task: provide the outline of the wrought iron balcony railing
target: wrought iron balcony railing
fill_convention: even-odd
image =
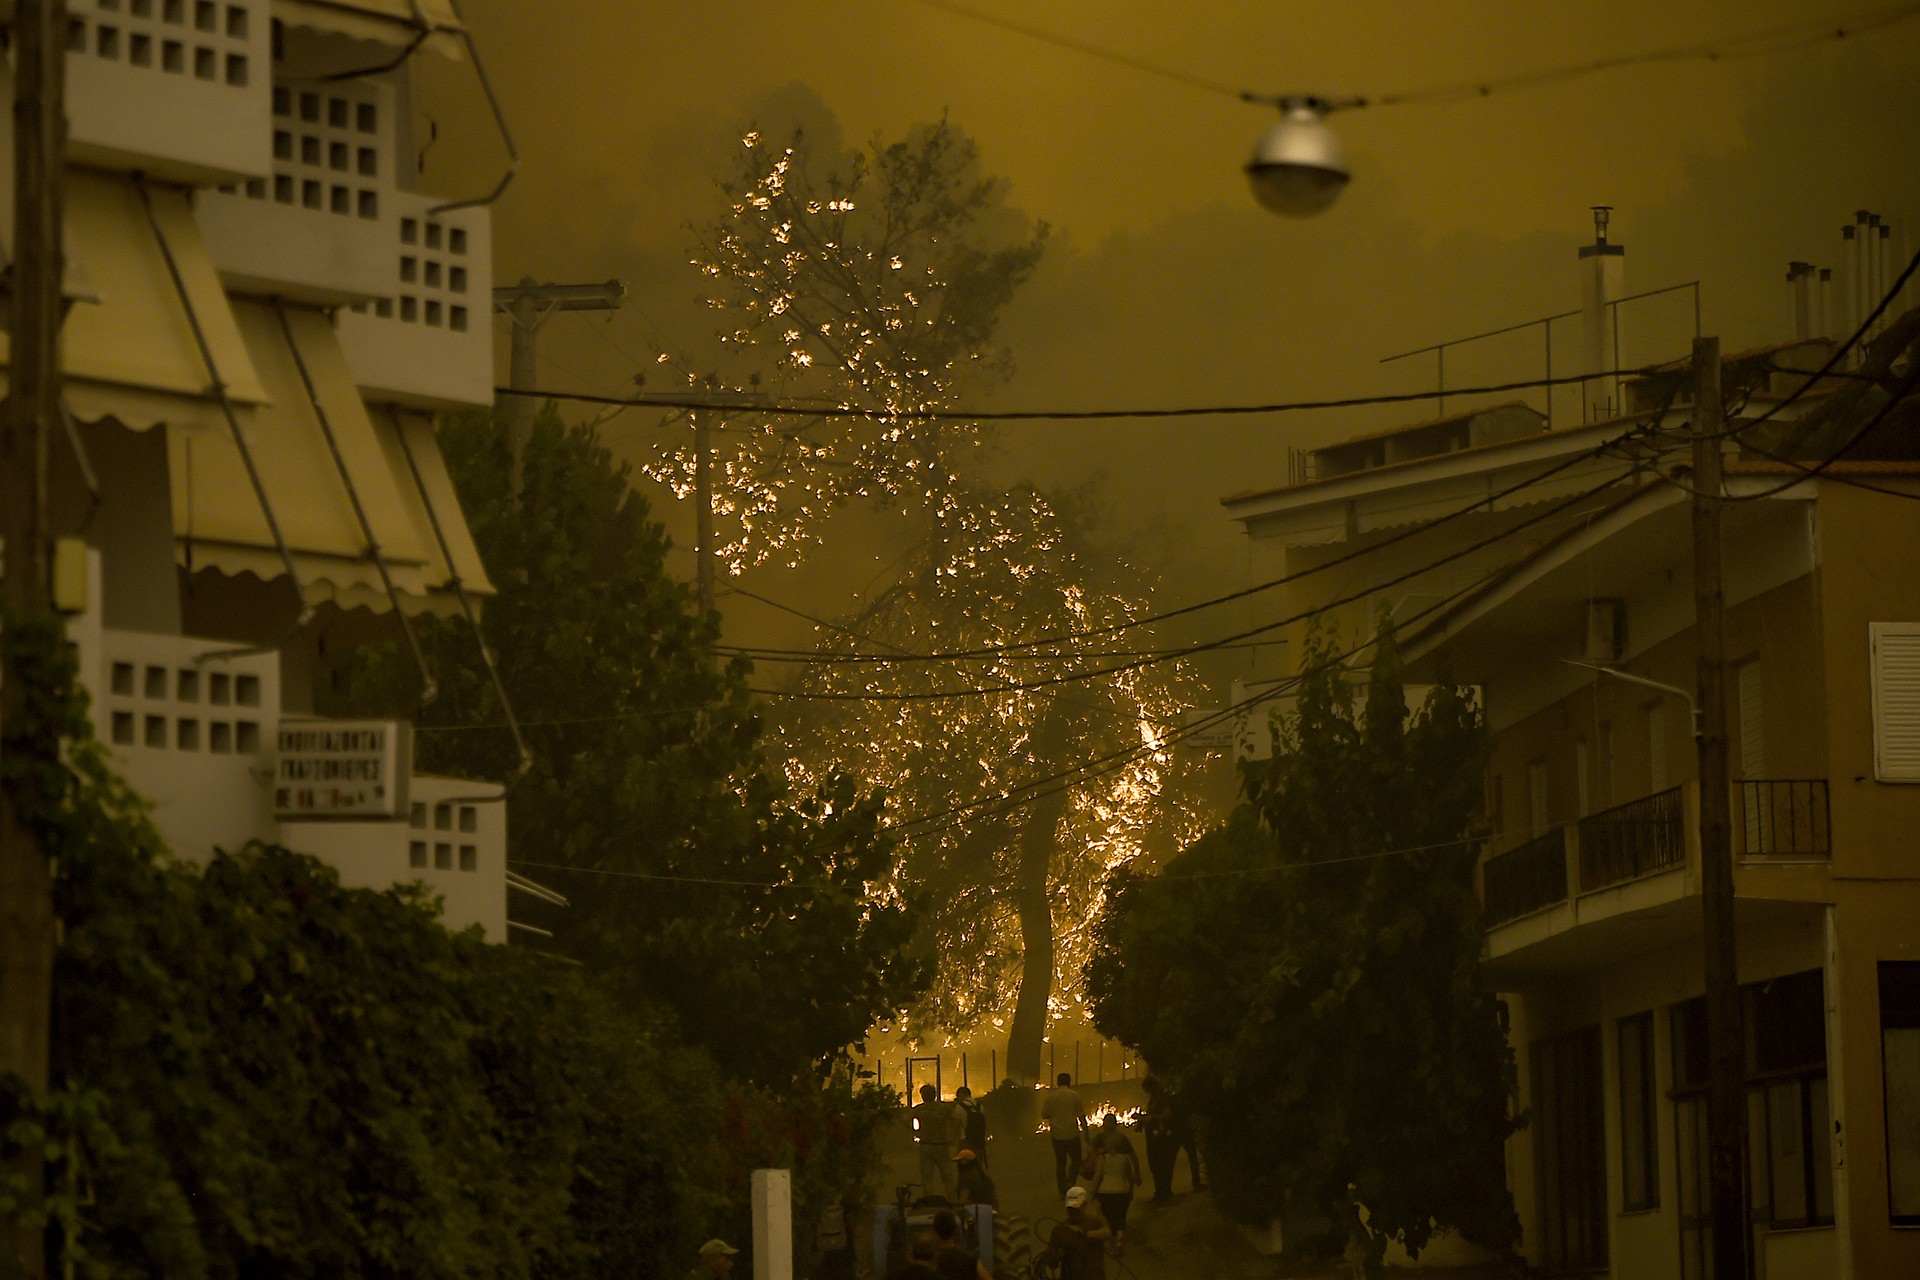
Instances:
[[[1826,859],[1831,856],[1828,784],[1825,779],[1751,779],[1735,783],[1735,827],[1741,838],[1740,852],[1745,857]]]
[[[1566,847],[1566,828],[1560,826],[1520,846],[1487,859],[1482,869],[1485,924],[1490,928],[1567,900],[1568,890]]]
[[[1579,864],[1579,890],[1584,893],[1681,865],[1685,859],[1685,833],[1681,787],[1676,787],[1584,817],[1578,824]]]

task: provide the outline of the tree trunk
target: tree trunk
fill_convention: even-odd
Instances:
[[[1007,1077],[1017,1085],[1025,1088],[1040,1079],[1054,964],[1053,924],[1049,899],[1050,869],[1060,821],[1068,803],[1068,792],[1060,789],[1033,802],[1021,832],[1017,876],[1014,889],[1021,928],[1023,950],[1021,979],[1007,1043]]]

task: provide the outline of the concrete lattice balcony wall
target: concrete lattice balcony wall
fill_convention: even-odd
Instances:
[[[251,839],[274,839],[277,827],[271,804],[274,736],[280,713],[280,666],[278,653],[237,653],[230,642],[107,629],[101,629],[97,665],[83,649],[83,678],[90,689],[95,732],[110,748],[114,764],[136,791],[154,801],[153,819],[175,852],[202,860],[218,848],[237,849]]]
[[[442,921],[454,931],[479,924],[490,941],[503,942],[506,937],[506,859],[507,817],[502,786],[415,772],[409,777],[409,814],[402,820],[354,821],[287,821],[282,824],[283,842],[291,848],[313,854],[336,868],[348,886],[379,888],[418,880],[442,900]]]
[[[272,92],[272,175],[199,193],[195,210],[222,280],[231,290],[325,305],[365,302],[389,292],[394,269],[391,247],[398,239],[395,193],[395,94],[387,85],[365,81],[275,83]]]
[[[369,400],[429,410],[487,406],[493,402],[490,215],[485,208],[461,208],[431,214],[439,200],[404,190],[395,194],[397,233],[389,251],[387,278],[379,297],[339,314],[336,327],[354,380]]]
[[[270,139],[264,124],[268,112],[271,59],[271,15],[268,0],[70,0],[66,96],[72,159],[79,164],[147,174],[164,180],[203,185],[266,177],[270,170]]]

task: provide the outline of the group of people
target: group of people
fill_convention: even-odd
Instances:
[[[1044,1125],[1050,1137],[1064,1213],[1049,1242],[1062,1259],[1062,1280],[1103,1280],[1105,1249],[1122,1250],[1132,1201],[1143,1182],[1140,1157],[1116,1114],[1109,1113],[1092,1125],[1070,1073],[1061,1073],[1041,1104]],[[942,1102],[937,1086],[925,1085],[909,1115],[918,1152],[920,1181],[925,1195],[941,1195],[953,1203],[999,1205],[987,1160],[987,1116],[966,1086],[956,1090],[951,1102]],[[1193,1187],[1205,1187],[1194,1136],[1176,1097],[1151,1076],[1143,1082],[1148,1099],[1141,1124],[1155,1202],[1171,1201],[1173,1177],[1180,1152],[1186,1152]],[[965,1280],[951,1231],[941,1234],[936,1216],[935,1230],[913,1240],[913,1265],[935,1272],[944,1280]]]
[[[935,1085],[923,1085],[919,1091],[921,1100],[909,1113],[919,1156],[920,1182],[925,1195],[942,1195],[952,1203],[998,1205],[998,1197],[989,1170],[987,1152],[988,1132],[985,1112],[966,1085],[956,1089],[951,1103],[942,1103]]]
[[[1117,1115],[1109,1111],[1097,1127],[1088,1124],[1085,1107],[1068,1073],[1061,1073],[1043,1104],[1042,1115],[1052,1143],[1056,1177],[1066,1212],[1050,1243],[1062,1255],[1062,1280],[1097,1280],[1104,1275],[1103,1254],[1109,1240],[1117,1253],[1123,1248],[1128,1216],[1135,1193],[1142,1180],[1138,1156]],[[1175,1097],[1151,1076],[1143,1084],[1149,1098],[1144,1117],[1144,1134],[1155,1202],[1170,1201],[1173,1173],[1180,1150],[1187,1153],[1193,1187],[1205,1187],[1194,1138]]]

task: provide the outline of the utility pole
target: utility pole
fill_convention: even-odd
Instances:
[[[649,393],[651,399],[685,403],[693,437],[694,457],[693,491],[695,504],[695,580],[697,604],[702,618],[714,608],[716,595],[715,580],[712,419],[733,410],[749,408],[765,403],[765,396],[757,391],[744,392],[722,389],[710,375],[706,389],[694,391]]]
[[[1723,419],[1719,343],[1717,337],[1700,337],[1693,344],[1692,530],[1698,658],[1698,722],[1699,836],[1704,934],[1704,969],[1709,1048],[1708,1155],[1714,1280],[1748,1280],[1749,1272],[1745,1176],[1744,1048],[1737,970],[1725,682],[1721,507]]]
[[[0,1072],[15,1074],[36,1091],[48,1086],[53,967],[57,924],[53,906],[51,863],[20,806],[33,803],[35,764],[56,765],[60,748],[51,725],[26,712],[45,675],[29,650],[37,640],[50,648],[58,641],[60,621],[52,606],[47,498],[49,442],[60,407],[59,333],[62,316],[62,223],[66,130],[63,111],[67,24],[66,0],[16,0],[11,23],[15,56],[13,265],[11,274],[9,388],[0,423],[0,538],[4,539],[0,600],[4,602],[4,643],[0,643],[0,758],[6,758],[8,782],[0,791]],[[22,1273],[35,1280],[45,1273],[44,1227],[19,1227],[10,1243]],[[7,1172],[24,1178],[28,1216],[39,1208],[44,1194],[44,1159],[32,1145]]]
[[[696,593],[700,617],[704,619],[715,606],[715,579],[713,561],[713,507],[711,469],[712,444],[707,416],[696,408],[690,414],[695,454],[694,488],[696,508],[695,556],[696,560]]]
[[[493,307],[512,318],[509,375],[509,385],[516,393],[538,390],[536,347],[538,334],[548,318],[557,311],[614,311],[624,297],[624,285],[617,279],[585,284],[538,283],[525,276],[517,285],[497,287],[493,290]],[[523,456],[536,407],[531,397],[517,394],[510,402],[509,445],[512,460],[511,493],[517,501],[523,485]]]

